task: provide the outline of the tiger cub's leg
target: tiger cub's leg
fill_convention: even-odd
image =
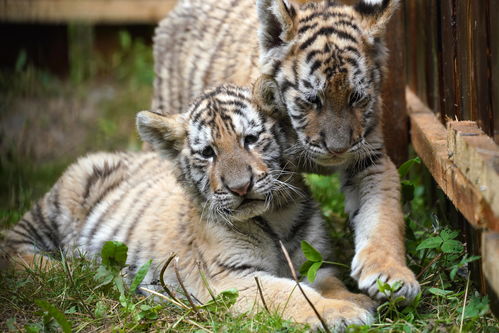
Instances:
[[[283,318],[300,323],[310,324],[314,328],[321,328],[321,323],[297,287],[294,280],[276,277],[263,272],[244,275],[242,271],[238,274],[227,272],[226,276],[211,283],[215,290],[219,292],[232,288],[239,290],[239,296],[234,306],[235,311],[242,313],[254,310],[256,303],[259,310],[263,309],[262,297],[271,312],[278,312]],[[320,293],[311,287],[302,283],[305,293],[322,317],[330,327],[336,330],[344,330],[348,325],[355,324],[361,325],[372,324],[373,316],[370,310],[360,306],[354,302],[344,299],[335,299],[323,297]],[[262,296],[259,295],[255,279],[256,275],[259,280],[262,291]]]
[[[49,257],[41,254],[24,252],[10,251],[9,253],[3,254],[0,258],[0,270],[3,270],[12,268],[15,270],[23,270],[27,268],[41,270],[43,271],[48,270],[54,266],[55,261]]]
[[[400,185],[398,172],[388,156],[384,155],[378,158],[373,158],[366,168],[347,170],[343,182],[343,188],[346,199],[346,209],[350,216],[355,232],[355,255],[352,262],[352,277],[358,281],[359,288],[375,298],[380,300],[390,296],[380,292],[377,283],[378,279],[391,285],[398,281],[403,284],[395,293],[395,297],[404,296],[407,302],[413,299],[418,293],[420,288],[414,274],[406,265],[404,239],[405,224],[400,202]]]
[[[336,277],[333,270],[325,268],[327,269],[320,269],[317,274],[316,280],[310,285],[316,290],[325,298],[341,299],[349,301],[356,304],[361,307],[366,309],[373,310],[376,308],[377,303],[369,297],[361,293],[353,293],[348,290],[341,280]]]
[[[57,256],[59,250],[60,238],[56,224],[48,220],[46,213],[51,208],[53,208],[49,192],[43,199],[38,201],[30,211],[24,214],[22,218],[12,229],[8,230],[3,241],[0,249],[2,258],[1,269],[11,266],[16,269],[31,268],[37,267],[43,269],[47,269],[52,265],[50,255]]]

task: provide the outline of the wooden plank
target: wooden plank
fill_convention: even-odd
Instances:
[[[424,62],[424,68],[426,84],[426,89],[425,93],[427,101],[427,104],[434,113],[439,113],[440,105],[439,90],[438,59],[437,52],[438,36],[437,32],[438,22],[439,19],[437,2],[441,0],[428,0],[423,2],[425,6],[423,8],[425,15],[420,17],[427,17],[424,21],[422,19],[425,38],[424,44],[425,42],[426,48]]]
[[[461,109],[460,99],[457,94],[460,89],[458,85],[457,61],[456,18],[455,0],[442,0],[439,2],[441,18],[440,29],[441,27],[441,39],[440,62],[442,67],[441,72],[441,92],[442,96],[441,101],[441,120],[445,121],[448,119],[463,119]]]
[[[8,22],[27,22],[64,23],[70,21],[78,21],[94,23],[156,23],[163,18],[176,4],[177,0],[0,0],[0,20]]]
[[[494,216],[499,217],[499,148],[492,139],[481,130],[474,121],[452,121],[447,124],[448,129],[447,136],[448,151],[450,158],[464,174],[470,182],[478,188],[490,207]]]
[[[407,107],[411,125],[411,138],[413,146],[416,152],[421,158],[429,170],[436,181],[455,206],[475,228],[487,228],[492,231],[499,231],[499,217],[494,214],[491,207],[478,187],[470,181],[458,167],[449,157],[447,141],[447,131],[430,109],[408,88],[406,94]]]
[[[402,2],[404,12],[405,24],[405,39],[406,57],[406,83],[413,91],[417,91],[418,82],[417,81],[417,68],[416,53],[417,47],[416,42],[416,38],[418,30],[417,24],[416,1],[412,0]]]
[[[492,110],[492,101],[491,92],[492,88],[491,77],[491,49],[489,42],[492,32],[488,23],[488,1],[475,1],[471,2],[472,20],[473,21],[469,22],[471,34],[472,60],[471,58],[473,74],[472,80],[474,96],[477,106],[477,116],[476,120],[480,128],[489,136],[493,136],[494,124],[494,116]]]
[[[428,36],[427,21],[420,18],[426,17],[426,1],[416,1],[416,12],[417,18],[416,25],[416,35],[413,37],[416,45],[415,52],[416,62],[415,67],[416,71],[415,73],[417,80],[417,86],[415,91],[419,98],[426,103],[428,102],[427,89],[427,78],[428,76],[426,63],[428,51],[429,53]]]
[[[482,232],[482,246],[481,255],[482,267],[484,275],[487,281],[488,294],[491,294],[491,310],[499,317],[499,305],[498,301],[499,291],[499,233],[493,232]]]
[[[455,11],[456,47],[457,57],[455,58],[456,82],[457,87],[456,92],[459,101],[461,116],[456,119],[461,120],[476,120],[476,111],[477,109],[472,100],[473,86],[471,81],[473,73],[471,63],[471,35],[469,23],[471,22],[470,3],[471,0],[457,0],[455,6]]]
[[[493,136],[497,144],[499,144],[499,33],[497,33],[499,30],[499,1],[495,0],[488,0],[487,5],[487,20],[489,35],[488,43],[490,67],[490,82],[491,102],[492,114],[494,119],[493,128]]]
[[[404,69],[405,61],[404,47],[402,42],[404,39],[404,31],[403,27],[404,21],[404,12],[400,9],[392,18],[387,28],[386,40],[389,51],[389,58],[387,66],[387,74],[383,84],[382,94],[383,100],[383,112],[382,117],[384,126],[383,131],[385,142],[388,154],[394,163],[398,166],[407,160],[408,156],[408,145],[409,141],[408,128],[408,120],[405,103],[405,73]]]

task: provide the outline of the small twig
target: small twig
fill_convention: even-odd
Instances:
[[[441,258],[443,254],[441,253],[435,257],[435,258],[431,260],[429,264],[424,267],[416,277],[417,280],[419,280],[419,279],[422,275],[425,272],[437,261]]]
[[[323,261],[323,263],[332,265],[339,266],[345,268],[350,268],[350,266],[339,262],[327,261]]]
[[[269,313],[270,315],[270,312],[263,295],[262,289],[258,278],[256,275],[254,278],[255,279],[258,290],[260,296],[264,307],[268,314]]]
[[[183,320],[188,323],[199,328],[200,329],[206,332],[208,332],[212,333],[213,331],[210,330],[189,319],[185,318]]]
[[[470,279],[470,273],[468,273],[467,284],[466,283],[465,295],[463,305],[462,313],[460,323],[460,327],[459,332],[461,333],[463,328],[464,317],[466,305],[467,298],[468,292],[469,283]]]
[[[175,329],[178,324],[186,319],[186,318],[190,313],[193,310],[189,308],[188,311],[178,318],[169,329],[170,331],[175,332]]]
[[[166,295],[160,293],[153,290],[149,289],[145,287],[139,287],[139,289],[164,299],[186,310],[192,310],[184,304],[166,296]]]
[[[175,253],[172,253],[168,259],[166,261],[161,270],[159,278],[160,278],[160,283],[167,294],[174,300],[178,303],[182,303],[183,304],[180,300],[177,299],[175,295],[166,285],[164,281],[164,274],[167,268],[176,255]]]
[[[184,292],[187,300],[191,306],[193,311],[198,315],[199,315],[199,311],[198,309],[191,298],[189,293],[185,287],[182,280],[177,266],[178,260],[178,258],[175,258],[174,262],[173,260],[173,265],[177,279],[181,288]]]
[[[298,287],[300,291],[303,295],[309,305],[310,305],[318,319],[319,319],[324,329],[327,333],[331,333],[324,320],[308,297],[305,293],[298,280],[296,272],[294,268],[288,252],[281,241],[279,241],[280,245],[290,269],[293,278],[297,284]]]

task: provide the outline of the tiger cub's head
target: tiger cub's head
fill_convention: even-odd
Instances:
[[[378,125],[381,83],[386,54],[383,39],[386,24],[398,5],[399,0],[360,0],[356,6],[349,6],[330,0],[315,1],[281,0],[257,0],[261,70],[266,78],[274,81],[277,88],[275,94],[276,104],[280,104],[286,110],[299,141],[311,159],[320,165],[331,165],[340,164],[360,154],[368,153],[370,148],[365,141],[370,135],[379,136]]]
[[[137,128],[142,139],[152,145],[155,150],[175,161],[179,169],[177,174],[182,185],[186,185],[190,193],[195,195],[203,206],[203,212],[229,220],[241,220],[259,215],[283,200],[291,200],[295,193],[285,193],[292,186],[288,182],[294,175],[284,170],[281,157],[283,149],[284,138],[275,120],[253,102],[249,90],[227,85],[210,90],[197,99],[185,114],[164,115],[143,111],[137,114]]]

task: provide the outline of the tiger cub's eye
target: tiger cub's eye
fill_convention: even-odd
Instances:
[[[366,107],[369,101],[369,96],[357,91],[355,91],[350,94],[349,99],[349,104],[351,107],[362,108]]]
[[[312,104],[313,104],[318,108],[320,108],[322,106],[322,102],[320,97],[318,95],[314,95],[307,98],[307,101]]]
[[[210,146],[208,146],[204,148],[201,153],[203,157],[208,158],[214,157],[215,155],[215,153],[212,147]]]
[[[254,135],[247,135],[244,139],[244,145],[247,146],[256,143],[258,141],[258,137]]]

